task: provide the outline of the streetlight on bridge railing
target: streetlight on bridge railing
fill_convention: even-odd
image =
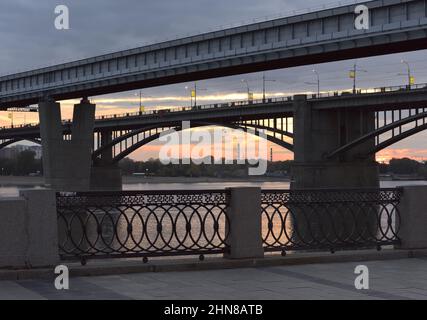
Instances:
[[[262,77],[263,85],[263,103],[265,103],[266,99],[266,82],[274,82],[277,80],[270,79],[266,79],[265,74],[264,72],[263,74],[263,79]]]
[[[197,82],[195,82],[194,85],[193,89],[191,91],[191,107],[193,104],[193,97],[194,99],[194,107],[198,106],[197,105],[197,91],[207,91],[207,89],[202,89],[197,87]],[[189,86],[185,86],[186,91],[187,90],[191,88]]]
[[[401,62],[401,63],[406,65],[407,69],[407,73],[405,74],[400,73],[397,75],[403,75],[408,77],[408,88],[409,90],[414,83],[415,83],[415,79],[412,75],[411,70],[411,68],[408,62],[407,61],[402,59]]]
[[[142,103],[142,99],[143,93],[142,95],[142,90],[139,90],[139,93],[136,93],[133,95],[138,96],[139,96],[139,112],[143,112],[145,111],[143,106]],[[143,95],[146,97],[153,97],[151,96]]]
[[[320,81],[319,72],[318,74],[317,70],[313,69],[312,72],[316,75],[317,81],[317,82],[313,83],[315,82],[305,82],[305,84],[310,85],[317,85],[317,95],[319,98],[320,94]]]
[[[350,79],[353,79],[353,93],[356,94],[356,86],[357,72],[364,72],[366,73],[367,71],[363,69],[359,69],[357,68],[357,64],[355,63],[353,67],[354,68],[349,71],[349,75]]]
[[[253,94],[250,90],[250,88],[247,80],[246,79],[242,79],[241,82],[246,84],[247,90],[248,102],[249,104],[252,100],[253,102]]]

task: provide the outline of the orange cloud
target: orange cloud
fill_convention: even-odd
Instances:
[[[415,149],[405,148],[399,149],[390,148],[382,150],[378,154],[377,152],[376,158],[378,162],[384,162],[388,163],[392,158],[404,158],[406,157],[411,158],[418,161],[422,161],[427,160],[427,149]]]

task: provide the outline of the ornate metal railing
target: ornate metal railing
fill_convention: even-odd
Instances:
[[[226,209],[228,205],[229,197],[228,191],[187,190],[179,191],[97,192],[57,193],[57,199],[60,255],[62,259],[80,259],[84,265],[87,258],[143,257],[144,261],[153,256],[198,255],[202,260],[205,254],[215,254],[227,252],[228,248],[226,243],[228,232],[226,227],[227,219]]]
[[[146,191],[57,193],[57,202],[59,227],[60,253],[62,259],[80,259],[84,264],[87,258],[143,257],[144,261],[155,256],[198,255],[202,260],[205,254],[217,254],[229,252],[228,238],[232,233],[228,214],[231,192],[227,190],[187,190],[185,191]],[[261,228],[265,252],[278,251],[284,252],[298,250],[329,250],[333,252],[338,249],[369,248],[398,244],[400,241],[398,236],[400,220],[398,206],[402,193],[402,189],[324,190],[262,190],[261,195]]]
[[[379,249],[384,245],[390,245],[399,243],[398,232],[400,221],[400,215],[397,207],[402,193],[400,189],[378,189],[374,190],[306,190],[302,191],[292,190],[262,190],[262,232],[265,251],[280,251],[284,254],[288,251],[326,249],[332,252],[336,249],[351,248],[362,248],[375,247]]]

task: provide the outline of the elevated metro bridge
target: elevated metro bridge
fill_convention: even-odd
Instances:
[[[358,4],[354,4],[237,27],[154,44],[137,48],[5,76],[0,77],[0,110],[13,107],[24,107],[47,99],[60,100],[93,96],[123,91],[224,76],[326,62],[418,50],[427,48],[427,0],[374,0],[363,4],[369,8],[369,28],[364,30],[355,29],[355,9]]]

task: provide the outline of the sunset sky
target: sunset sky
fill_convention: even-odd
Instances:
[[[302,2],[286,0],[220,0],[216,1],[196,0],[133,1],[129,0],[117,1],[91,0],[60,1],[70,7],[70,18],[71,30],[59,31],[54,28],[54,9],[58,1],[1,0],[0,9],[0,39],[2,43],[0,54],[0,74],[5,74],[138,46],[178,35],[195,34],[217,26],[269,16],[309,7],[317,7],[326,1],[310,0]],[[413,52],[365,59],[352,60],[271,71],[266,73],[267,78],[276,81],[267,83],[267,94],[270,98],[315,91],[316,87],[310,84],[316,80],[312,70],[316,69],[320,75],[321,91],[348,90],[352,85],[352,80],[348,78],[348,72],[354,63],[368,72],[359,73],[358,88],[368,88],[406,84],[406,76],[398,75],[407,71],[400,61],[404,59],[410,63],[416,83],[427,83],[427,70],[426,51]],[[241,79],[247,80],[251,91],[255,93],[255,99],[262,96],[262,72],[243,75],[199,81],[198,103],[205,104],[247,99],[246,86]],[[174,85],[144,89],[142,102],[146,110],[190,105],[190,91],[184,88],[194,86],[193,82]],[[139,99],[138,90],[90,98],[97,106],[97,115],[133,112],[138,111]],[[377,155],[377,160],[386,161],[393,157],[409,157],[419,160],[427,160],[427,133],[423,132],[396,144]],[[132,158],[142,160],[158,157],[159,142],[154,142],[131,154]],[[14,124],[38,122],[37,113],[14,113]],[[292,159],[293,154],[273,144],[274,160]],[[63,101],[63,118],[71,118],[72,105],[78,101]],[[10,125],[11,121],[5,112],[0,112],[0,126]]]

